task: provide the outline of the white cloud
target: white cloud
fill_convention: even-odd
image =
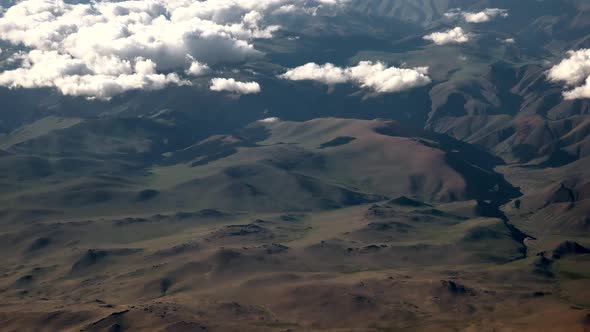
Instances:
[[[590,98],[590,49],[580,49],[580,50],[568,52],[568,58],[564,59],[558,64],[554,66],[549,70],[548,75],[549,80],[553,82],[562,82],[572,89],[563,93],[565,99],[577,99]]]
[[[554,81],[562,81],[568,84],[573,85],[583,82],[590,74],[590,49],[580,49],[580,50],[568,52],[568,58],[563,60],[558,64],[551,68],[549,72],[549,78]]]
[[[280,118],[276,117],[270,117],[263,119],[257,121],[259,122],[269,124],[280,122]]]
[[[505,18],[509,16],[508,11],[504,9],[494,8],[489,8],[479,12],[471,12],[463,13],[464,18],[467,22],[472,23],[481,23],[488,22],[497,17]]]
[[[14,70],[0,73],[0,84],[15,88],[54,87],[63,93],[100,98],[108,98],[132,89],[153,89],[184,82],[174,72],[200,75],[207,65],[244,62],[262,55],[253,45],[252,40],[256,38],[271,38],[280,27],[269,22],[276,11],[282,8],[300,9],[280,14],[308,13],[315,12],[325,7],[343,4],[349,0],[133,0],[122,1],[114,0],[73,3],[62,0],[22,0],[7,8],[0,18],[0,39],[14,45],[25,46],[29,51],[24,56],[23,66]],[[149,59],[160,73],[140,71]],[[37,58],[39,54],[46,54],[51,58],[46,60]],[[191,62],[190,68],[186,69],[187,61]]]
[[[384,63],[380,62],[362,61],[356,66],[343,68],[328,64],[320,65],[313,63],[309,63],[305,65],[291,69],[279,77],[287,80],[298,81],[309,80],[323,83],[329,85],[333,85],[343,83],[352,83],[380,94],[387,93],[394,93],[429,84],[431,81],[428,75],[428,67],[403,68],[391,67],[387,67]]]
[[[514,38],[505,38],[507,39],[503,39],[502,42],[508,44],[514,44],[516,42]]]
[[[432,33],[423,37],[425,40],[429,40],[433,42],[438,45],[455,44],[460,44],[468,42],[472,38],[474,37],[474,34],[466,32],[460,27],[456,27],[446,31]]]
[[[444,15],[449,18],[462,17],[466,22],[471,23],[483,23],[488,22],[498,17],[505,18],[509,16],[509,12],[505,9],[495,8],[487,8],[478,12],[471,12],[463,11],[460,9],[453,9],[445,13]]]
[[[228,79],[224,78],[215,78],[211,80],[210,90],[218,92],[229,92],[241,95],[242,94],[257,94],[261,92],[261,88],[258,82],[239,82],[232,78]]]
[[[308,80],[320,82],[329,85],[331,85],[348,82],[350,79],[347,74],[347,70],[345,68],[341,68],[329,63],[323,65],[319,65],[315,63],[309,63],[302,66],[291,69],[279,77],[285,79],[295,81]]]
[[[108,99],[123,92],[136,89],[151,90],[161,89],[170,84],[182,85],[187,83],[174,73],[166,74],[157,74],[156,65],[152,60],[137,58],[133,61],[133,66],[130,62],[120,63],[115,61],[110,63],[120,71],[116,76],[108,72],[109,58],[102,62],[93,64],[96,70],[94,72],[84,61],[53,51],[46,51],[34,50],[29,52],[22,64],[21,68],[0,73],[0,85],[12,88],[55,88],[63,94],[73,96],[84,96],[89,98]]]
[[[574,89],[567,91],[564,92],[563,95],[566,100],[583,99],[590,99],[590,75],[586,80],[583,85],[574,88]]]
[[[195,60],[194,62],[193,60],[189,68],[187,69],[186,74],[192,76],[202,76],[210,72],[210,68],[207,64],[201,63]]]

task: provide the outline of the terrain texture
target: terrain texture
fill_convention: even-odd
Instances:
[[[105,99],[65,95],[52,86],[24,88],[1,83],[0,91],[0,331],[556,331],[590,331],[590,99],[564,97],[568,86],[548,79],[548,72],[573,50],[590,48],[590,5],[584,0],[349,0],[345,6],[295,17],[282,23],[272,38],[252,37],[248,41],[261,56],[231,64],[211,64],[213,73],[187,78],[184,85],[130,91]],[[410,68],[428,66],[429,82],[408,90],[380,94],[354,82],[326,84],[326,78],[304,81],[283,79],[286,71],[309,62],[353,67],[365,60]],[[212,78],[230,76],[240,80],[257,81],[263,89],[253,94],[220,93],[207,87]],[[7,71],[30,45],[12,45],[7,24],[0,30],[0,73]],[[510,14],[477,25],[447,16],[459,8],[468,12],[500,7]],[[460,26],[471,34],[469,43],[438,45],[425,39],[424,35]],[[4,10],[15,3],[0,0]]]
[[[562,172],[584,179],[586,175],[560,169],[528,169],[506,164],[489,153],[451,138],[383,120],[318,119],[306,122],[255,123],[230,135],[213,136],[157,158],[148,168],[144,161],[151,156],[140,149],[157,129],[160,141],[171,122],[163,122],[162,115],[110,123],[108,137],[99,135],[103,120],[48,119],[41,125],[60,125],[43,136],[44,142],[61,142],[54,151],[34,151],[38,136],[11,146],[2,158],[3,167],[16,173],[4,178],[1,247],[3,265],[0,281],[3,330],[164,331],[232,330],[277,331],[294,330],[493,330],[497,329],[582,331],[588,323],[588,280],[590,273],[587,208],[583,181],[564,181]],[[115,123],[124,126],[125,144],[108,143],[103,152],[87,148],[86,141],[116,140]],[[74,143],[66,144],[69,136],[79,135]],[[25,130],[5,139],[16,140]],[[20,169],[8,166],[19,162]]]

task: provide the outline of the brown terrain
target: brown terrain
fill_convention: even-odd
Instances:
[[[35,153],[23,155],[23,143],[12,146],[1,160],[5,166],[17,157],[48,164],[48,174],[40,175],[21,168],[19,183],[4,182],[16,189],[3,193],[0,282],[0,323],[3,331],[392,331],[438,330],[499,331],[583,331],[590,328],[590,243],[588,239],[588,190],[585,157],[563,167],[537,169],[505,164],[499,159],[465,143],[384,120],[317,119],[312,121],[253,124],[236,135],[211,137],[180,151],[166,155],[162,161],[122,182],[116,175],[119,167],[133,168],[136,161],[127,154],[122,157],[106,150],[101,158],[113,160],[109,166],[93,162],[89,155],[87,173],[70,178],[60,162]],[[48,133],[54,141],[81,125],[93,128],[92,120]],[[111,177],[91,173],[112,166]],[[84,144],[78,144],[75,155],[84,156]],[[144,130],[133,133],[139,142]]]
[[[158,67],[158,74],[177,73],[192,84],[131,91],[103,100],[63,95],[47,81],[35,88],[19,88],[0,81],[0,331],[68,332],[299,331],[543,331],[590,332],[590,100],[565,100],[563,92],[577,87],[549,80],[548,72],[575,50],[590,49],[590,1],[583,0],[349,0],[345,5],[299,16],[247,16],[256,29],[281,25],[271,38],[240,39],[259,56],[229,63],[207,61],[211,72],[190,78],[183,68]],[[393,93],[377,93],[365,82],[290,81],[281,77],[286,71],[310,62],[346,67],[357,65],[362,60],[401,68],[428,67],[429,84]],[[31,45],[13,42],[36,39],[2,21],[6,9],[18,2],[0,0],[0,74],[17,67]],[[210,80],[216,76],[258,82],[262,88],[258,95],[211,91]],[[470,37],[468,42],[439,45],[424,39],[425,35],[461,26]],[[456,7],[471,12],[500,7],[507,15],[476,24],[444,13],[458,13]],[[224,30],[244,29],[245,16],[258,2],[249,0],[252,8],[228,16],[224,7],[218,16]],[[112,15],[150,16],[132,4],[133,10],[115,7]],[[55,39],[74,28],[49,22]],[[228,49],[224,46],[205,50],[213,61]],[[579,60],[580,76],[588,76],[590,60]],[[46,12],[29,19],[51,21],[54,13]],[[310,5],[337,1],[284,1]],[[126,35],[132,28],[123,25],[112,28]],[[158,14],[162,6],[145,5]],[[187,53],[186,60],[203,60]]]

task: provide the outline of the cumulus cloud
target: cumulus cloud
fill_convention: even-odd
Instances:
[[[384,63],[380,62],[362,61],[357,66],[342,68],[329,63],[322,65],[310,63],[289,70],[279,77],[283,79],[295,81],[300,81],[307,80],[320,82],[324,84],[331,85],[346,83],[351,83],[370,90],[379,94],[390,93],[394,93],[429,84],[431,81],[428,75],[428,67],[403,68],[391,67],[387,67]]]
[[[112,0],[75,3],[58,0],[22,0],[7,8],[0,18],[0,39],[16,46],[24,46],[28,51],[24,53],[21,67],[0,73],[0,85],[16,88],[54,87],[64,94],[77,95],[106,99],[132,89],[158,89],[170,84],[186,84],[176,73],[201,76],[208,67],[222,63],[239,63],[263,55],[253,47],[252,39],[271,38],[280,26],[269,23],[269,16],[296,13],[315,13],[323,8],[345,4],[348,0],[205,0],[198,1],[180,0]],[[275,15],[282,7],[284,12]]]
[[[302,66],[291,69],[279,77],[288,80],[297,81],[308,80],[315,81],[330,85],[349,82],[350,78],[347,74],[347,69],[338,67],[330,63],[319,65],[315,63],[309,63]]]
[[[563,60],[558,64],[552,67],[548,72],[548,77],[551,82],[561,82],[571,89],[563,92],[564,98],[569,100],[574,99],[581,99],[590,98],[590,49],[581,49],[574,51],[569,51],[567,58]]]
[[[62,94],[72,96],[84,96],[90,98],[108,99],[113,96],[126,91],[139,89],[152,90],[162,89],[169,84],[181,85],[186,83],[176,73],[162,74],[156,73],[156,64],[150,59],[136,59],[133,64],[129,62],[123,64],[114,61],[113,65],[123,67],[112,69],[121,71],[113,76],[106,67],[101,70],[93,71],[84,61],[53,51],[32,50],[25,58],[21,68],[7,71],[0,74],[0,85],[10,87],[34,88],[51,87],[57,88]]]
[[[473,12],[463,11],[460,9],[453,9],[445,13],[444,15],[449,18],[462,17],[466,22],[473,23],[483,23],[488,22],[496,18],[505,18],[509,16],[509,12],[505,9],[495,8],[487,8],[483,10],[478,12]]]
[[[588,77],[584,83],[584,84],[573,89],[569,91],[564,91],[563,95],[566,100],[583,99],[589,99],[590,97],[590,77]]]
[[[257,121],[261,123],[270,124],[280,122],[280,118],[276,117],[271,117],[263,119]]]
[[[460,27],[455,27],[455,28],[448,30],[440,32],[435,32],[430,34],[423,37],[425,40],[429,40],[438,45],[455,44],[460,44],[468,42],[472,38],[474,37],[474,34],[466,32]]]
[[[210,90],[218,92],[229,92],[240,95],[245,94],[257,94],[261,92],[261,88],[258,82],[243,82],[237,81],[232,78],[228,79],[224,78],[215,78],[211,80]]]
[[[210,67],[207,65],[198,61],[194,60],[191,64],[189,68],[187,69],[186,74],[192,76],[202,76],[210,72]]]

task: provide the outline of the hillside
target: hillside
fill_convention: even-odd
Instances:
[[[0,0],[0,331],[173,332],[192,331],[363,331],[590,331],[590,3],[586,0],[109,0]]]

